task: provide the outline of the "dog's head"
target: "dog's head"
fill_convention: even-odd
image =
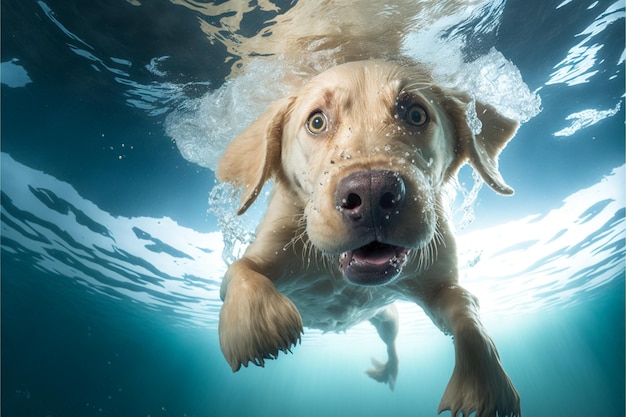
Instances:
[[[349,281],[366,286],[388,283],[399,275],[410,253],[436,243],[439,222],[446,221],[440,195],[444,184],[454,177],[462,164],[468,161],[492,189],[503,194],[512,194],[513,190],[505,183],[498,171],[497,156],[517,129],[518,123],[500,116],[492,107],[475,102],[475,110],[482,126],[478,134],[468,121],[468,106],[472,101],[468,96],[435,86],[419,68],[382,61],[364,61],[340,65],[319,74],[292,96],[279,101],[230,144],[219,165],[217,174],[220,179],[244,188],[239,213],[243,213],[254,201],[264,183],[273,177],[283,190],[289,190],[295,205],[300,207],[306,221],[306,230],[312,245],[325,254],[338,257],[340,270]]]

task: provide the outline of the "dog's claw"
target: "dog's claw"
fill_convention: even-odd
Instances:
[[[502,386],[486,388],[491,392],[478,392],[479,383],[461,384],[451,380],[443,396],[438,409],[438,413],[445,411],[450,411],[453,417],[457,417],[461,415],[468,416],[475,411],[475,417],[521,417],[520,401],[519,396],[509,381],[505,382]],[[494,391],[500,394],[496,399],[493,395]]]
[[[303,330],[301,318],[296,308],[288,298],[278,292],[269,280],[264,278],[251,285],[250,281],[234,290],[229,287],[220,315],[220,344],[223,353],[232,368],[233,372],[237,372],[241,366],[247,367],[248,362],[263,367],[266,360],[276,359],[280,351],[287,352],[300,341]]]
[[[457,363],[439,406],[438,413],[445,411],[451,411],[452,416],[456,417],[460,415],[467,416],[474,412],[476,417],[521,417],[520,397],[509,378],[502,367],[494,343],[487,337],[477,337],[478,333],[470,332],[455,339],[457,354]],[[464,358],[461,362],[459,356],[459,351]]]

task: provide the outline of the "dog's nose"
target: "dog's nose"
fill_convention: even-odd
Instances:
[[[353,173],[340,181],[336,189],[335,197],[337,206],[347,220],[369,227],[379,226],[397,214],[404,201],[406,194],[405,184],[401,177],[396,172],[384,170],[376,170],[374,171],[362,171]]]

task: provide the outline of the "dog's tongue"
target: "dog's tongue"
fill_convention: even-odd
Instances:
[[[397,254],[394,246],[382,244],[378,242],[373,242],[352,252],[352,260],[358,263],[367,263],[375,265],[381,265],[389,262]]]
[[[404,248],[378,242],[375,241],[357,249],[342,253],[340,257],[340,269],[347,280],[358,285],[382,285],[396,278],[400,273],[407,259],[408,250]]]
[[[360,248],[348,252],[344,252],[340,258],[342,270],[350,265],[359,265],[364,266],[368,265],[378,267],[389,263],[398,255],[396,247],[378,242],[373,242]]]

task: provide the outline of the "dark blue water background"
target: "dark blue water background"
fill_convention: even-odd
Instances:
[[[354,334],[315,336],[264,368],[250,368],[233,375],[219,351],[216,328],[217,297],[202,299],[215,285],[212,272],[185,275],[176,291],[167,291],[177,278],[156,263],[130,253],[119,239],[114,246],[86,246],[77,230],[55,225],[54,215],[70,218],[97,237],[115,236],[116,221],[128,219],[134,234],[152,253],[184,262],[191,257],[174,244],[174,235],[154,237],[138,218],[170,219],[185,230],[207,233],[217,230],[215,217],[207,211],[207,198],[215,182],[211,171],[185,160],[164,130],[165,116],[183,100],[197,98],[220,86],[228,72],[225,47],[210,43],[198,28],[198,16],[188,9],[162,0],[154,0],[137,7],[126,1],[2,0],[2,255],[1,310],[2,315],[1,410],[3,416],[433,416],[453,367],[453,343],[431,326],[399,336],[400,374],[395,392],[368,379],[363,372],[372,356],[383,356],[381,343],[361,330]],[[516,190],[514,198],[502,198],[483,188],[475,204],[476,220],[467,230],[472,231],[532,215],[546,216],[569,196],[596,184],[624,163],[624,8],[618,1],[507,1],[498,31],[468,40],[467,58],[480,55],[495,47],[518,67],[528,87],[541,95],[542,111],[525,124],[500,158],[503,175]],[[506,315],[488,315],[484,320],[499,349],[503,363],[522,396],[524,416],[624,416],[624,178],[620,177],[607,200],[591,201],[580,211],[582,222],[613,210],[596,230],[560,251],[546,248],[545,259],[539,255],[529,272],[536,274],[546,264],[583,263],[569,284],[542,292],[549,301],[542,308],[512,310]],[[581,39],[580,33],[615,4],[619,17],[594,37],[591,45],[601,46],[586,73],[596,72],[586,82],[546,84],[556,66]],[[571,124],[568,116],[587,109],[616,112],[567,136],[552,135]],[[167,57],[160,66],[168,81],[182,87],[176,95],[154,83],[159,77],[147,67],[154,57]],[[510,250],[518,260],[530,255],[537,242],[525,241]],[[270,15],[258,12],[242,28],[254,33]],[[90,44],[94,55],[89,58],[71,49],[82,42]],[[187,305],[202,306],[206,303],[206,316],[195,317]],[[518,285],[508,293],[512,300],[526,296]],[[607,275],[600,284],[579,290],[601,274]],[[18,67],[28,74],[20,86]],[[601,241],[601,247],[587,253],[584,249]],[[102,222],[100,212],[108,213],[110,224]],[[71,40],[61,26],[81,38]],[[101,211],[90,211],[89,201]]]

